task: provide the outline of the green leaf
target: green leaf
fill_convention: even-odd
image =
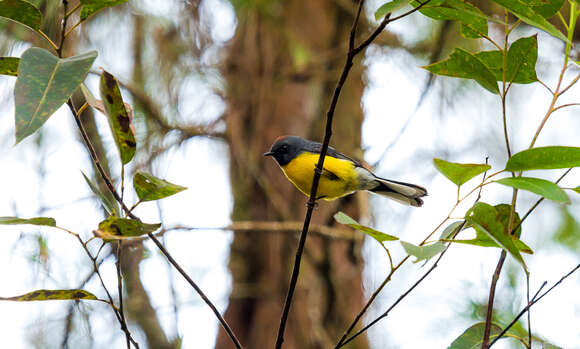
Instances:
[[[119,5],[124,3],[129,0],[79,0],[82,6],[80,16],[82,21],[86,20],[90,16],[94,14],[102,9]]]
[[[542,342],[542,349],[562,349],[561,347],[545,342]]]
[[[559,203],[569,203],[570,201],[566,193],[556,184],[546,180],[537,178],[527,177],[507,177],[509,178],[504,178],[494,181],[507,186],[532,192],[541,196]]]
[[[575,192],[580,194],[580,186],[577,187],[572,189],[574,192],[575,190]]]
[[[555,169],[575,167],[580,166],[580,148],[576,147],[554,146],[548,146],[529,149],[515,154],[509,159],[506,165],[505,171],[512,171],[510,172],[543,169]]]
[[[100,92],[101,96],[112,133],[120,153],[122,164],[126,164],[132,160],[136,150],[135,132],[130,115],[125,107],[117,81],[110,73],[103,71],[100,82]]]
[[[580,224],[573,215],[569,211],[568,207],[562,207],[561,214],[561,222],[554,236],[554,240],[572,250],[576,251],[580,251]]]
[[[161,227],[161,224],[147,224],[134,219],[122,218],[113,216],[109,216],[107,219],[99,223],[98,230],[94,231],[95,235],[104,239],[125,239],[135,237],[154,232]]]
[[[81,289],[52,290],[51,290],[41,289],[18,296],[12,297],[0,297],[0,300],[17,301],[35,301],[58,300],[99,300],[96,296],[89,292]]]
[[[534,26],[545,31],[553,36],[558,38],[568,43],[567,37],[563,34],[546,19],[540,14],[534,11],[534,8],[529,5],[530,0],[492,0],[507,9],[527,24]]]
[[[465,227],[465,225],[463,221],[457,221],[448,225],[444,230],[440,236],[439,239],[447,239],[453,236],[459,227],[463,225],[462,231]]]
[[[14,89],[16,136],[16,144],[39,129],[57,109],[65,103],[86,76],[93,62],[97,56],[97,52],[93,51],[80,55],[64,59],[60,59],[43,49],[34,47],[25,51],[22,55],[18,70],[18,77]]]
[[[96,185],[92,183],[88,177],[81,171],[82,174],[86,182],[90,188],[93,193],[99,198],[101,203],[103,207],[109,215],[117,215],[116,205],[114,201],[112,200],[110,196],[105,196],[102,192]]]
[[[518,249],[515,244],[511,235],[507,232],[508,228],[507,222],[510,218],[505,219],[505,214],[497,209],[497,208],[482,202],[477,202],[467,213],[465,219],[476,229],[484,233],[513,257],[521,264],[525,272],[528,273],[526,265]]]
[[[16,57],[0,57],[0,74],[3,75],[17,76],[18,74],[18,64],[19,66],[20,59]]]
[[[398,10],[399,9],[409,4],[412,0],[395,0],[385,3],[376,11],[374,15],[376,20],[380,20],[381,19],[388,14]]]
[[[485,322],[480,322],[470,327],[463,332],[460,336],[455,339],[447,349],[477,349],[481,348],[485,327]],[[494,339],[502,332],[502,328],[498,325],[494,323],[491,324],[490,340]]]
[[[539,14],[543,17],[547,19],[553,16],[561,9],[563,5],[565,0],[528,0],[528,4],[532,9],[535,12]]]
[[[368,235],[376,240],[380,243],[387,241],[393,241],[399,239],[396,237],[359,224],[358,222],[342,212],[339,212],[334,215],[334,219],[341,224],[347,225],[352,228],[362,232]]]
[[[90,106],[94,107],[95,103],[96,105],[97,100],[92,93],[84,83],[83,82],[80,86],[81,90],[86,101]],[[105,114],[105,112],[102,113]]]
[[[143,172],[139,172],[134,175],[133,184],[140,201],[147,201],[158,200],[178,193],[188,188],[180,186],[158,178],[150,174]]]
[[[506,82],[510,82],[524,84],[535,82],[538,80],[536,74],[535,67],[537,59],[537,39],[535,35],[527,38],[522,38],[514,42],[509,48],[507,58],[507,70],[505,76]],[[485,64],[494,75],[497,81],[503,81],[503,59],[501,50],[485,51],[476,53],[475,56]]]
[[[56,223],[55,219],[47,217],[38,217],[26,219],[14,217],[0,217],[0,225],[25,225],[23,224],[31,225],[48,226],[55,227]]]
[[[446,246],[442,243],[438,242],[431,244],[420,246],[415,245],[404,241],[399,241],[407,253],[417,258],[413,262],[414,264],[422,260],[428,261],[430,259],[445,250]]]
[[[0,2],[0,17],[4,17],[29,27],[34,30],[38,31],[40,28],[42,20],[42,14],[37,8],[28,2],[20,0],[4,0]]]
[[[443,239],[440,241],[447,242],[451,242],[464,244],[477,246],[484,247],[489,247],[500,248],[500,246],[491,239],[485,235],[484,235],[471,239],[467,240],[461,239],[456,239],[452,240],[448,239]],[[534,253],[532,249],[521,240],[517,238],[512,236],[512,241],[513,239],[514,244],[519,251],[523,253],[532,254]]]
[[[477,236],[474,239],[466,240],[441,238],[445,242],[454,242],[484,247],[494,247],[499,248],[500,246],[483,231],[477,227],[474,227]],[[517,249],[524,253],[533,254],[533,250],[522,241],[519,238],[521,234],[520,218],[518,213],[516,211],[514,217],[513,227],[518,227],[515,231],[514,235],[511,236]],[[505,227],[504,232],[508,235],[508,224],[511,207],[507,204],[501,204],[494,206],[496,211],[496,220],[500,222]]]
[[[461,24],[461,33],[464,37],[471,38],[478,38],[488,34],[487,16],[476,7],[469,3],[459,0],[436,0],[430,2],[419,10],[425,16],[438,20],[446,20],[459,21]],[[412,6],[416,7],[420,4],[414,1]]]
[[[499,94],[499,89],[494,75],[477,57],[470,53],[457,47],[447,60],[442,61],[423,67],[424,68],[434,74],[461,78],[472,79],[479,83],[483,87],[492,93]]]
[[[484,164],[465,164],[449,162],[438,158],[433,159],[434,164],[438,171],[451,181],[457,185],[460,186],[476,176],[490,169],[491,166]]]

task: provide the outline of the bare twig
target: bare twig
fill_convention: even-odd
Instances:
[[[335,347],[335,349],[342,347],[367,330],[379,321],[387,316],[392,309],[401,301],[433,271],[437,267],[438,263],[449,248],[451,244],[448,244],[444,251],[443,251],[434,264],[424,275],[403,294],[380,316],[347,339],[346,338],[363,315],[370,306],[372,302],[378,295],[378,294],[390,279],[395,270],[396,270],[411,257],[408,254],[391,272],[371,297],[363,309],[358,315],[339,341]],[[440,229],[443,224],[448,220],[455,209],[467,196],[457,201],[452,208],[447,216],[419,245],[420,246],[425,244],[436,231]],[[456,230],[451,239],[454,239],[463,229],[466,223],[465,219],[460,226]],[[473,204],[477,203],[481,199],[482,185],[479,185],[479,192]],[[487,171],[485,171],[482,177],[481,183],[484,183],[487,177]],[[488,158],[486,157],[485,163],[488,164]]]
[[[580,263],[569,272],[565,275],[549,289],[542,294],[541,296],[537,297],[538,294],[547,282],[544,282],[536,294],[532,299],[527,305],[504,329],[490,344],[488,347],[489,348],[503,336],[526,312],[528,312],[531,307],[539,301],[567,278],[580,268]]]
[[[226,332],[233,342],[236,348],[241,349],[242,347],[239,341],[228,324],[222,316],[214,305],[205,294],[173,258],[157,238],[150,233],[147,234],[151,239],[163,253],[169,261],[196,291],[203,300],[210,308],[215,315]]]
[[[210,300],[205,295],[197,285],[179,265],[153,234],[149,233],[148,235],[171,263],[202,298],[206,304],[210,307],[229,336],[237,348],[242,348],[241,344],[234,334],[230,327]],[[82,124],[79,116],[75,109],[71,99],[66,103],[68,104],[76,121],[92,159],[96,166],[101,176],[104,180],[109,190],[128,216],[134,219],[139,220],[124,203],[119,195],[116,191],[110,179],[101,165],[94,149]]]
[[[117,279],[118,288],[119,306],[119,315],[122,321],[126,324],[126,319],[124,314],[123,299],[123,292],[121,268],[122,245],[122,241],[118,241],[117,246],[117,259],[116,263]],[[126,341],[127,349],[130,349],[130,336],[126,334]]]
[[[332,123],[334,115],[334,111],[341,91],[345,81],[353,64],[353,59],[356,54],[354,51],[354,40],[358,23],[364,0],[360,0],[357,13],[354,19],[350,33],[349,42],[349,50],[347,54],[346,61],[342,73],[336,86],[333,95],[327,114],[327,118],[325,135],[320,154],[318,163],[315,170],[309,199],[307,203],[307,210],[297,250],[289,287],[280,319],[280,325],[278,330],[275,348],[281,349],[284,339],[284,332],[291,304],[299,273],[301,260],[313,210],[316,204],[316,195],[325,157],[327,152],[332,132]]]
[[[397,298],[397,299],[385,312],[365,326],[360,330],[344,341],[340,344],[336,346],[337,349],[344,346],[350,342],[363,333],[375,324],[384,318],[387,317],[391,310],[394,308],[407,296],[434,270],[451,245],[452,244],[448,244],[446,248],[441,253],[435,262],[427,272],[422,276],[406,291]],[[454,238],[463,228],[467,221],[463,221],[463,222],[457,229],[455,233],[452,238]]]
[[[484,335],[481,348],[484,349],[488,348],[488,346],[491,330],[491,322],[493,311],[493,307],[495,295],[495,291],[500,274],[507,255],[506,250],[502,249],[500,257],[493,275],[488,298],[487,307]]]
[[[298,246],[293,270],[288,291],[280,321],[276,344],[276,349],[280,349],[284,340],[283,337],[286,323],[299,273],[301,257],[303,252],[304,246],[308,231],[313,210],[317,199],[316,195],[323,166],[332,133],[332,125],[335,109],[343,86],[353,65],[353,60],[356,55],[361,52],[372,43],[379,34],[383,31],[387,24],[394,21],[407,16],[417,11],[426,4],[429,0],[399,16],[392,19],[388,13],[379,26],[371,33],[367,39],[357,46],[355,44],[356,29],[364,1],[360,0],[356,15],[353,22],[349,37],[349,50],[346,56],[346,60],[340,77],[336,85],[326,116],[325,136],[323,141],[318,163],[315,169],[310,195],[307,205],[307,210],[301,235]]]

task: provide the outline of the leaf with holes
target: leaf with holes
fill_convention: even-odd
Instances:
[[[86,182],[90,188],[93,193],[99,198],[101,203],[103,207],[109,215],[117,215],[117,206],[114,200],[110,196],[106,196],[96,185],[92,183],[88,177],[81,171],[82,174]]]
[[[422,67],[434,74],[468,79],[473,79],[483,87],[492,93],[499,94],[499,89],[494,75],[478,58],[469,52],[457,47],[447,60],[442,61]]]
[[[97,56],[97,52],[95,51],[64,59],[60,59],[44,49],[34,47],[25,51],[21,58],[18,70],[18,76],[14,89],[16,136],[16,144],[40,128],[56,110],[66,102],[78,86],[83,81]]]
[[[55,219],[48,217],[38,217],[25,219],[21,218],[13,217],[0,217],[0,225],[31,225],[48,226],[55,227],[56,223]]]
[[[96,296],[89,292],[81,289],[52,290],[51,290],[41,289],[18,296],[10,297],[0,297],[0,300],[13,301],[35,301],[58,300],[99,300]]]
[[[444,160],[435,158],[433,160],[434,164],[438,171],[451,181],[457,185],[460,186],[476,176],[490,169],[491,166],[484,164],[466,164],[449,162]]]
[[[0,2],[0,16],[24,25],[34,30],[38,31],[40,28],[42,20],[42,14],[38,9],[27,1],[17,0],[4,0]]]
[[[510,219],[505,220],[505,214],[503,214],[494,207],[488,204],[482,202],[478,202],[467,212],[465,218],[469,224],[478,230],[484,233],[513,257],[521,264],[526,274],[528,273],[526,265],[521,255],[519,250],[516,246],[511,235],[506,231],[509,229],[507,222]]]
[[[19,58],[15,57],[0,57],[0,75],[18,76],[18,68],[20,60]]]
[[[119,150],[122,164],[126,164],[131,161],[135,153],[136,149],[135,131],[132,122],[131,116],[128,112],[123,101],[117,81],[110,73],[103,71],[100,81],[100,93],[103,101],[105,113],[108,118],[110,127],[116,144]]]
[[[82,6],[80,16],[82,22],[92,15],[105,8],[110,7],[116,6],[124,3],[129,0],[79,0]]]
[[[398,240],[398,238],[394,236],[381,232],[369,227],[361,225],[355,220],[349,216],[342,212],[339,212],[334,215],[334,219],[341,224],[347,225],[352,228],[362,232],[368,235],[382,244],[382,242],[387,241],[391,241]]]
[[[161,224],[147,224],[134,219],[122,218],[113,216],[109,216],[107,219],[99,223],[98,229],[94,232],[96,236],[105,239],[124,239],[141,236],[155,231],[161,227]]]
[[[561,204],[569,203],[570,201],[566,193],[556,184],[544,179],[529,177],[509,177],[494,181],[507,186],[532,192],[546,198]]]
[[[139,201],[147,201],[158,200],[178,193],[188,188],[174,184],[144,172],[139,172],[134,175],[133,184],[139,198]]]
[[[522,171],[544,169],[557,169],[575,167],[580,167],[580,147],[552,146],[528,149],[515,154],[509,159],[506,165],[505,171]]]

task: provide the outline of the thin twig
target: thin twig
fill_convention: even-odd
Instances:
[[[379,26],[371,33],[369,37],[356,47],[354,41],[357,27],[364,0],[360,0],[358,9],[349,36],[349,49],[344,67],[340,77],[336,85],[327,114],[325,134],[318,162],[314,172],[313,182],[309,199],[307,203],[307,210],[304,222],[304,226],[300,238],[298,246],[293,270],[289,287],[280,321],[276,344],[276,349],[280,349],[284,340],[283,336],[287,319],[299,273],[301,257],[303,252],[305,242],[308,231],[313,209],[315,207],[316,195],[325,157],[327,152],[332,132],[332,124],[335,110],[341,90],[353,64],[354,57],[372,43],[375,38],[383,31],[387,24],[411,14],[417,11],[430,1],[428,0],[415,8],[399,16],[392,19],[388,13]]]
[[[360,0],[357,12],[352,25],[349,38],[349,49],[343,70],[335,88],[329,108],[327,112],[327,118],[325,135],[317,165],[314,172],[314,176],[309,199],[307,203],[307,210],[302,231],[300,237],[291,278],[282,313],[280,319],[275,348],[280,349],[283,343],[286,324],[300,269],[301,260],[313,210],[316,204],[318,186],[324,162],[332,133],[332,124],[335,108],[337,104],[339,96],[345,81],[353,64],[353,59],[356,54],[354,51],[354,40],[360,14],[363,6],[364,0]]]
[[[488,347],[489,348],[503,336],[528,310],[535,304],[539,301],[567,278],[580,268],[580,264],[579,264],[570,271],[570,272],[565,275],[549,289],[540,296],[536,297],[539,292],[544,286],[546,283],[545,281],[540,288],[540,289],[536,295],[532,300],[506,327],[490,344]]]
[[[241,349],[242,347],[239,341],[233,332],[228,324],[214,305],[205,294],[173,258],[165,248],[156,237],[152,233],[148,233],[149,238],[153,241],[166,257],[169,261],[195,290],[203,300],[210,308],[218,319],[220,323],[229,336],[233,342],[236,348]]]
[[[506,250],[502,249],[500,257],[493,275],[488,298],[487,307],[484,335],[482,342],[481,348],[484,349],[488,348],[489,341],[491,328],[491,322],[493,311],[493,307],[495,295],[495,291],[500,274],[507,255]]]
[[[111,179],[109,177],[102,166],[94,148],[88,137],[88,135],[81,121],[78,113],[75,108],[71,98],[68,99],[67,104],[72,113],[74,118],[81,133],[81,135],[89,151],[92,160],[104,181],[107,187],[116,200],[120,204],[122,208],[127,214],[131,218],[139,220],[127,207],[119,195],[116,191]]]
[[[445,254],[451,245],[452,244],[448,244],[445,249],[441,253],[435,262],[427,272],[420,278],[406,291],[400,296],[397,299],[386,311],[374,320],[340,344],[335,347],[339,348],[344,346],[350,342],[363,333],[375,324],[384,318],[387,317],[391,310],[394,308],[408,295],[437,267],[439,262]],[[454,238],[463,228],[467,221],[463,221],[463,222],[457,229],[455,233],[452,238]]]
[[[335,347],[337,349],[345,345],[357,336],[361,334],[373,325],[388,315],[389,312],[403,299],[436,268],[438,263],[451,244],[449,244],[441,254],[429,271],[426,272],[413,286],[397,299],[397,301],[384,313],[378,318],[368,325],[346,340],[346,338],[380,292],[382,289],[390,279],[395,270],[396,270],[411,257],[408,254],[391,272],[376,291],[373,294],[361,312],[357,316],[343,335]],[[440,229],[443,224],[448,220],[456,208],[466,197],[456,202],[445,219],[419,244],[419,246],[424,245],[436,231]],[[456,230],[451,239],[455,238],[463,229],[466,223],[465,219],[460,226]],[[475,205],[481,198],[482,187],[480,184],[478,195],[474,202]],[[484,171],[482,178],[482,183],[486,181],[489,177],[487,177],[487,171]],[[488,164],[488,157],[486,157],[485,164]]]
[[[567,103],[569,104],[564,104],[553,108],[552,113],[560,109],[573,106],[580,106],[580,103]]]
[[[123,297],[122,275],[121,272],[122,241],[118,241],[117,246],[117,259],[116,263],[117,279],[118,288],[119,306],[119,314],[123,322],[126,324],[126,319],[124,314]],[[130,338],[127,334],[129,332],[126,332],[126,340],[127,349],[130,349]]]
[[[347,337],[352,331],[378,295],[390,280],[395,271],[399,269],[410,257],[410,255],[406,255],[394,268],[391,265],[391,270],[387,276],[381,284],[373,293],[365,305],[356,316],[342,336],[337,344],[336,343],[335,349],[340,348]],[[419,245],[420,246],[424,245],[430,239],[432,235],[442,227],[444,223],[448,221],[456,208],[461,202],[467,198],[469,194],[456,202],[449,212],[446,218],[441,221]],[[479,202],[483,186],[479,185],[479,191],[475,203]],[[487,178],[487,171],[485,171],[482,177],[481,183],[484,183]],[[486,157],[485,164],[488,164],[488,157]],[[474,193],[473,189],[470,193]]]
[[[115,189],[110,179],[101,165],[94,148],[91,143],[79,117],[75,109],[71,99],[67,103],[73,114],[81,133],[92,159],[109,190],[120,205],[127,215],[133,219],[139,220],[124,203]],[[150,232],[148,235],[171,263],[190,284],[212,310],[237,348],[242,348],[241,344],[234,334],[230,327],[210,300],[205,295],[202,291],[173,258],[158,240]]]
[[[63,6],[63,15],[61,32],[60,39],[60,43],[57,49],[56,50],[58,57],[62,58],[62,52],[64,45],[65,39],[65,35],[68,18],[67,13],[68,4],[68,0],[62,0]]]

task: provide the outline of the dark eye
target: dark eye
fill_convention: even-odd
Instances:
[[[282,145],[281,150],[286,151],[288,150],[288,146],[286,145]]]

